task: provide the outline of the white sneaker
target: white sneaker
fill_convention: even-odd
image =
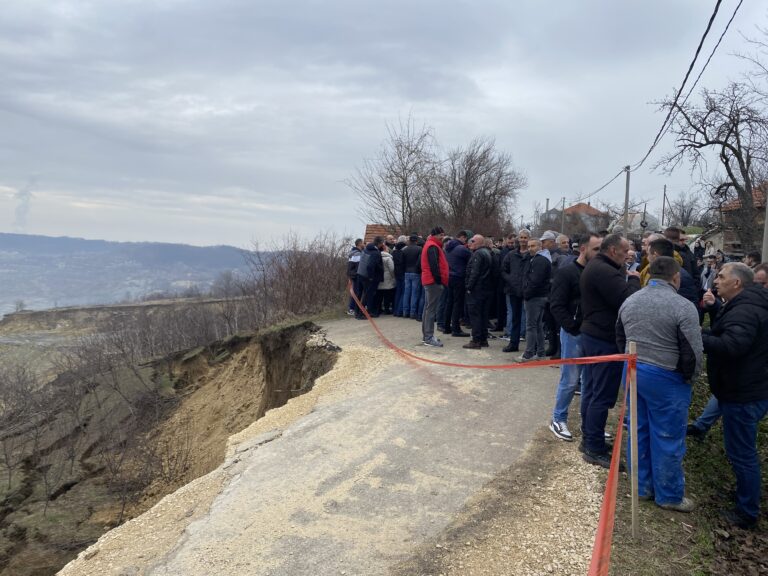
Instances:
[[[554,420],[550,422],[549,429],[559,438],[566,441],[573,441],[573,436],[569,430],[566,422],[555,422]]]

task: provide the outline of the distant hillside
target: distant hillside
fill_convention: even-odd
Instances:
[[[15,302],[22,300],[27,308],[40,309],[61,306],[110,303],[158,292],[179,292],[194,286],[204,291],[208,290],[217,276],[226,271],[244,270],[245,266],[242,250],[228,246],[198,247],[181,244],[155,243],[128,243],[60,237],[0,233],[0,315],[14,310]]]

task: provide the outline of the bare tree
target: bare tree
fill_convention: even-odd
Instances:
[[[676,151],[662,158],[656,165],[669,173],[685,161],[689,162],[692,171],[698,171],[702,177],[707,173],[708,161],[715,157],[724,173],[719,185],[708,191],[720,206],[731,204],[737,233],[745,250],[756,248],[758,242],[759,232],[756,222],[757,213],[753,199],[753,192],[759,181],[757,177],[768,158],[768,126],[763,97],[751,89],[748,84],[732,82],[724,91],[702,90],[702,103],[697,105],[689,103],[677,103],[670,99],[660,102],[663,109],[672,108],[675,115],[670,130],[676,137]]]
[[[694,191],[680,191],[676,198],[669,202],[670,220],[670,224],[676,226],[684,228],[693,225],[698,222],[703,213],[707,211],[707,202],[702,197],[701,193]]]
[[[431,187],[437,165],[435,153],[435,143],[431,128],[424,126],[419,127],[410,115],[406,121],[400,121],[398,126],[387,125],[388,136],[376,158],[365,160],[362,167],[358,169],[356,175],[345,182],[359,197],[361,215],[370,221],[385,224],[405,230],[411,230],[416,208],[425,191]]]
[[[505,232],[505,223],[511,220],[511,212],[520,190],[527,186],[526,177],[513,166],[511,155],[498,150],[492,138],[476,138],[467,147],[452,149],[441,166],[436,185],[427,190],[421,213],[423,230],[440,221],[452,229],[471,227],[486,234],[497,236]]]

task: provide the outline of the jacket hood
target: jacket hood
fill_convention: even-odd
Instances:
[[[449,252],[453,251],[457,246],[462,245],[463,245],[463,243],[457,239],[451,239],[446,245],[445,249],[446,253]]]
[[[396,249],[402,249],[407,245],[406,242],[399,242],[395,245]]]
[[[733,301],[734,306],[741,303],[748,303],[752,305],[758,306],[768,311],[768,289],[762,287],[758,285],[752,285],[740,293]]]

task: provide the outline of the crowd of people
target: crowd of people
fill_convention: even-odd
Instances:
[[[694,509],[694,502],[686,496],[683,467],[687,435],[701,440],[716,420],[722,417],[725,450],[736,477],[735,507],[724,512],[727,521],[745,529],[758,524],[761,482],[757,443],[758,422],[768,413],[768,266],[757,252],[749,252],[742,262],[732,261],[709,245],[687,246],[682,229],[671,227],[660,233],[645,232],[638,246],[618,232],[587,233],[573,239],[549,230],[534,238],[526,228],[498,240],[463,230],[451,238],[437,225],[425,239],[418,235],[377,237],[366,245],[358,239],[349,256],[348,275],[356,295],[370,317],[386,314],[420,321],[423,344],[438,348],[444,345],[436,333],[467,339],[463,349],[489,348],[489,340],[502,340],[504,353],[524,351],[514,361],[602,356],[627,352],[627,342],[637,343],[637,387],[638,471],[640,496],[666,509],[687,512]],[[609,468],[611,460],[611,434],[605,430],[609,410],[615,406],[624,377],[625,363],[614,361],[581,365],[562,364],[549,429],[560,440],[573,441],[567,416],[574,397],[580,394],[581,436],[579,447],[585,462]],[[712,395],[703,415],[688,425],[693,383],[701,370],[706,352],[708,379]],[[365,320],[365,312],[350,298],[347,314]]]

